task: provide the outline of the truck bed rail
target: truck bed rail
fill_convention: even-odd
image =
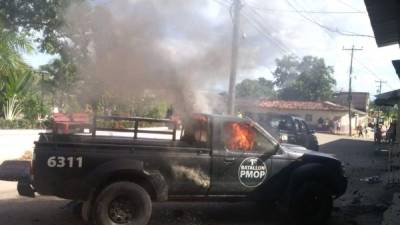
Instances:
[[[134,134],[133,138],[136,139],[138,138],[138,134],[142,133],[149,134],[156,134],[171,135],[174,142],[176,139],[177,121],[166,119],[157,119],[142,117],[130,117],[108,116],[101,116],[93,115],[93,122],[91,132],[93,137],[96,136],[96,131],[103,131],[126,132],[131,132]],[[112,128],[98,127],[98,120],[109,121],[130,121],[134,122],[134,129],[122,128]],[[141,122],[154,123],[162,123],[168,125],[168,127],[172,126],[172,131],[162,131],[143,129],[139,129]]]

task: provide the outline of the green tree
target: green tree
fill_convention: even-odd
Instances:
[[[275,60],[277,67],[273,74],[274,78],[275,78],[274,83],[277,87],[282,88],[289,86],[296,80],[299,75],[299,71],[298,68],[300,63],[298,58],[296,56],[290,55],[286,55],[288,56],[283,56],[282,59],[277,59]]]
[[[274,85],[273,82],[264,78],[259,78],[254,80],[250,79],[246,79],[244,80],[240,83],[236,85],[236,97],[243,98],[248,98],[246,97],[255,98],[272,98],[276,96],[276,93],[274,89]]]
[[[45,79],[43,79],[41,84],[47,95],[51,95],[53,105],[60,107],[64,107],[70,98],[74,91],[75,85],[78,80],[77,75],[77,70],[75,65],[67,59],[62,58],[56,59],[51,63],[40,67],[41,72]]]
[[[14,31],[6,28],[3,22],[0,14],[0,76],[5,76],[17,70],[23,70],[21,69],[29,70],[28,66],[26,65],[21,56],[21,52],[28,52],[32,51],[32,46],[26,34],[21,32]]]
[[[23,70],[21,71],[15,71],[10,74],[6,76],[2,76],[0,80],[1,80],[0,95],[0,102],[2,106],[2,113],[6,120],[12,120],[16,119],[23,110],[23,103],[27,96],[31,93],[34,81],[34,74],[30,71]]]
[[[324,59],[311,56],[304,56],[301,61],[293,57],[284,56],[286,57],[277,60],[277,68],[274,73],[275,79],[275,84],[280,88],[278,92],[279,98],[286,100],[301,100],[314,101],[327,100],[331,99],[334,92],[333,90],[336,84],[335,80],[332,76],[333,72],[333,68],[326,65]]]
[[[36,42],[40,44],[40,49],[44,52],[51,54],[57,54],[66,46],[65,39],[67,36],[65,32],[62,28],[65,24],[64,16],[69,6],[75,2],[81,2],[85,0],[27,0],[29,1],[21,0],[2,0],[0,3],[0,14],[4,19],[6,29],[15,30],[22,29],[24,32],[33,34],[40,32],[41,36],[36,37]]]

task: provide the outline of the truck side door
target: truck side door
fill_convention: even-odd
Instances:
[[[187,143],[186,144],[191,147],[176,147],[177,151],[176,153],[170,153],[169,157],[165,157],[166,161],[165,164],[168,168],[163,171],[171,171],[168,178],[169,182],[169,194],[177,196],[188,195],[206,195],[210,187],[210,177],[211,157],[210,142],[209,121],[206,116],[198,115],[192,117],[189,124],[187,122],[184,134],[181,138],[181,142]]]
[[[214,137],[215,139],[212,154],[211,189],[209,195],[245,195],[254,190],[268,178],[268,168],[269,162],[267,162],[269,158],[274,152],[276,146],[256,129],[252,123],[244,121],[238,122],[226,121],[215,128]]]

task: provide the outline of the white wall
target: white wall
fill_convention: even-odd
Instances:
[[[271,112],[285,114],[293,114],[298,116],[306,120],[306,115],[312,115],[312,121],[306,121],[308,125],[317,126],[318,124],[318,118],[322,118],[325,120],[332,120],[335,118],[340,118],[341,126],[341,133],[348,133],[349,122],[348,111],[329,111],[307,110],[286,110],[266,109],[258,107],[249,107],[247,108],[238,109],[242,111],[242,112],[263,113]],[[357,124],[367,125],[368,115],[359,116],[352,118],[352,129],[355,129]]]
[[[340,118],[346,115],[348,113],[346,112],[325,111],[321,111],[315,110],[316,111],[310,110],[282,110],[270,109],[266,109],[255,107],[251,107],[243,109],[238,109],[244,112],[260,113],[264,113],[271,112],[285,114],[291,114],[296,115],[304,119],[306,119],[306,114],[312,115],[312,121],[307,121],[306,120],[307,124],[314,125],[314,126],[318,124],[318,119],[321,118],[331,120],[336,117]]]
[[[20,129],[16,130],[0,130],[0,164],[5,160],[12,159],[18,159],[23,155],[25,151],[29,150],[33,150],[34,145],[34,141],[38,140],[40,132],[44,132],[44,130],[24,130]]]

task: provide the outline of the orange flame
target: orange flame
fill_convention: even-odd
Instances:
[[[252,150],[254,143],[254,138],[255,134],[251,128],[248,124],[236,123],[229,123],[225,128],[225,132],[229,135],[226,141],[226,147],[231,150],[237,150],[248,151]]]

